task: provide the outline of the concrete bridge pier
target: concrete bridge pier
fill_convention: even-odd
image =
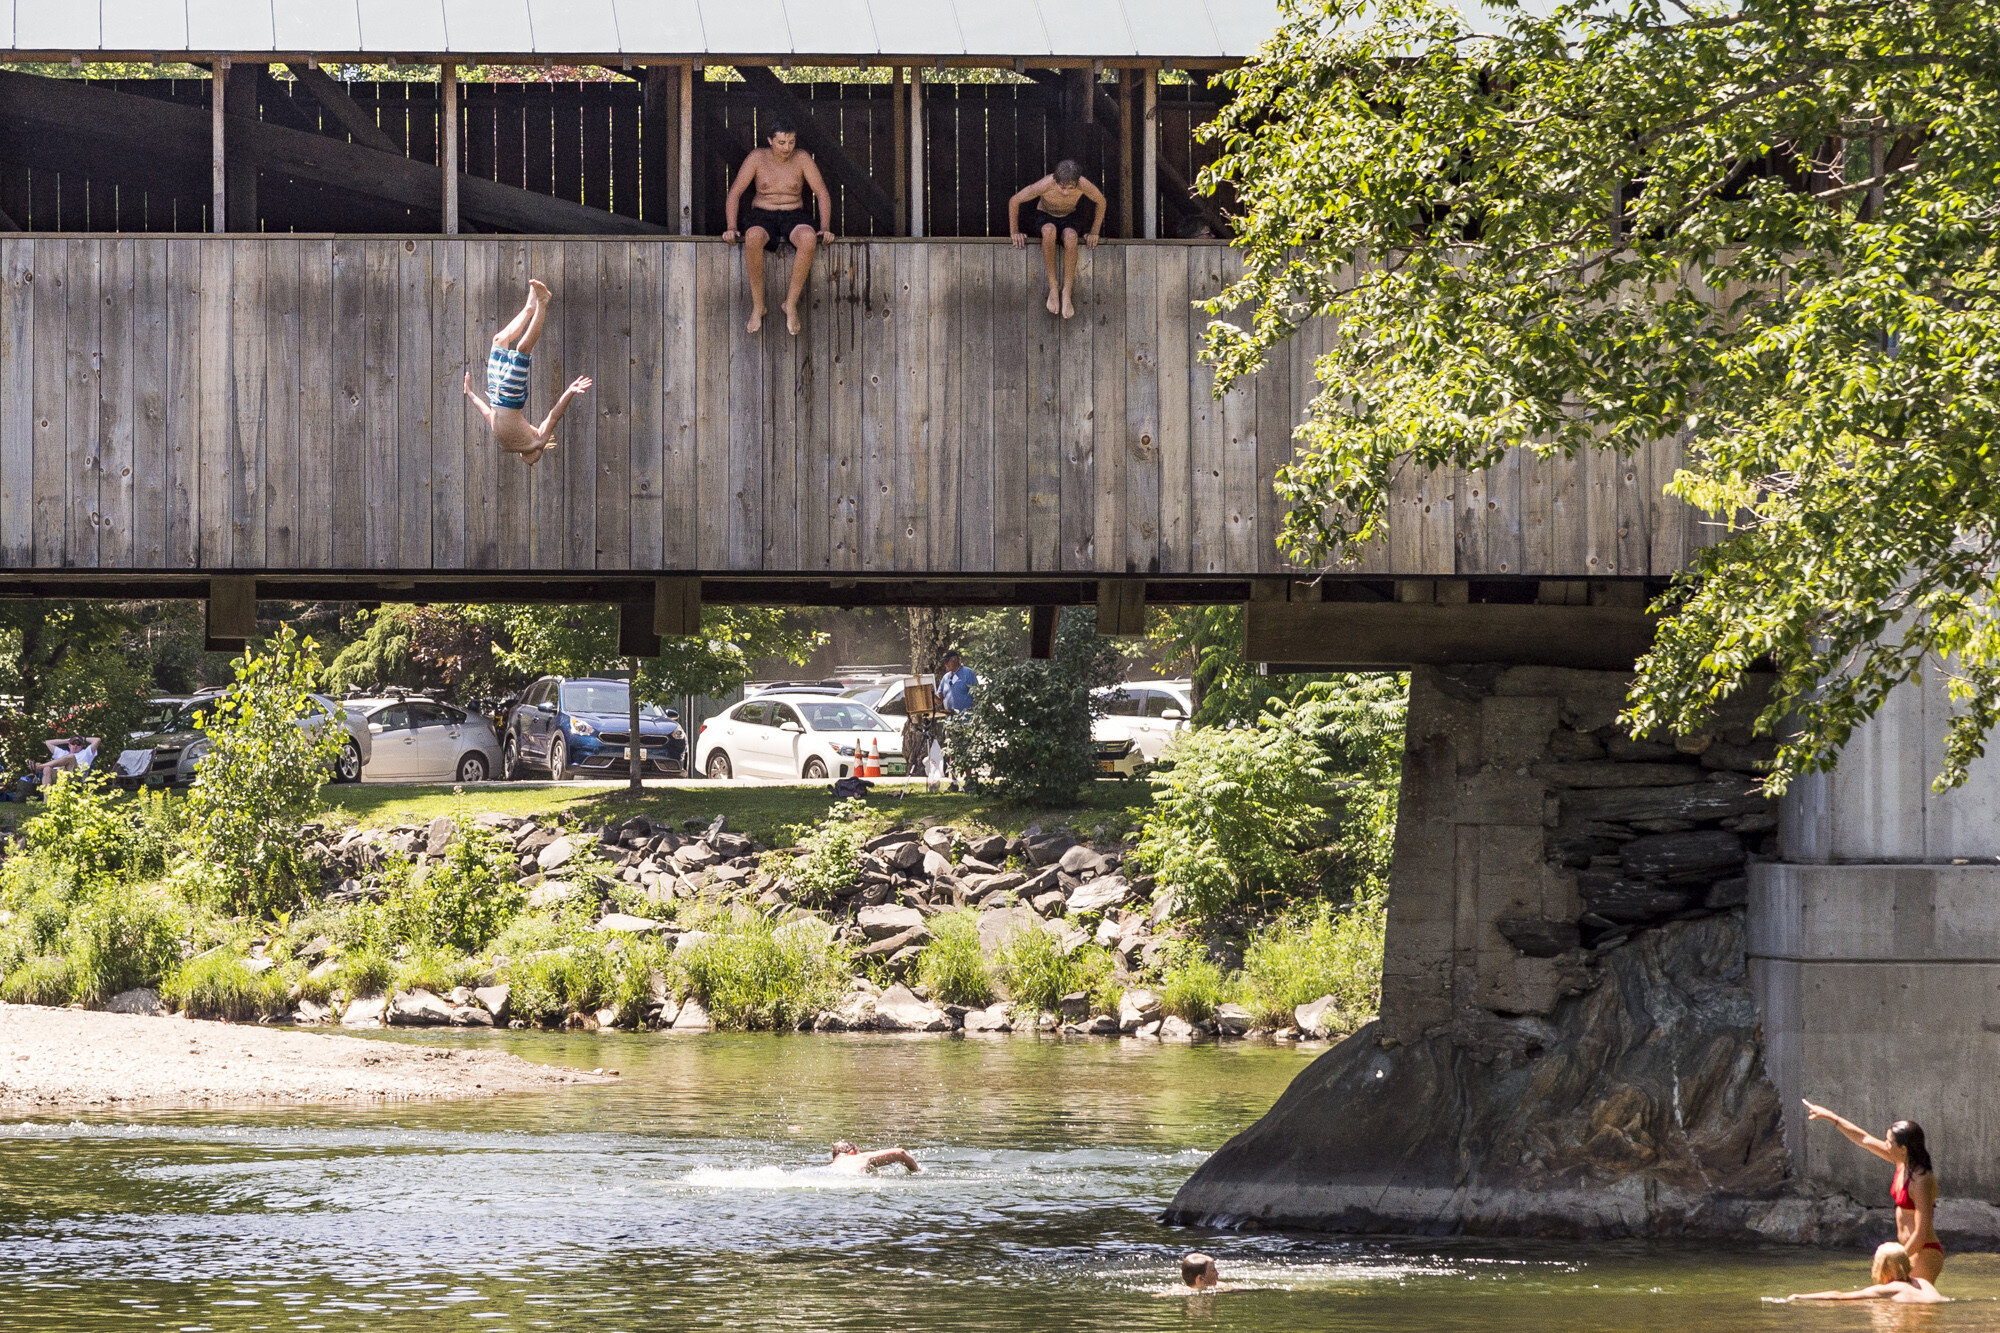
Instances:
[[[1946,794],[1931,791],[1952,709],[1938,677],[1898,690],[1875,720],[1856,734],[1834,772],[1798,781],[1781,801],[1780,859],[1751,868],[1748,928],[1751,979],[1763,1019],[1766,1066],[1783,1099],[1785,1138],[1797,1176],[1808,1186],[1839,1189],[1869,1204],[1880,1204],[1888,1183],[1882,1165],[1822,1125],[1808,1129],[1800,1097],[1823,1103],[1877,1132],[1899,1117],[1923,1124],[1944,1186],[1939,1225],[1949,1228],[1970,1199],[2000,1203],[2000,1099],[1993,1095],[2000,1048],[2000,759],[1990,755],[1973,766],[1970,782]]]

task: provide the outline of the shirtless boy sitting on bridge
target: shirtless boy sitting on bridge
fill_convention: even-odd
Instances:
[[[1079,237],[1093,249],[1098,242],[1106,208],[1105,198],[1097,186],[1081,175],[1078,164],[1069,158],[1058,162],[1053,172],[1014,194],[1009,201],[1009,221],[1012,243],[1017,250],[1025,245],[1028,230],[1038,233],[1049,283],[1048,311],[1065,319],[1073,318],[1072,290],[1077,270]],[[1080,232],[1079,208],[1086,198],[1093,205],[1087,232]],[[1059,285],[1057,246],[1059,234],[1064,251]],[[1031,202],[1035,205],[1024,227],[1020,209]]]
[[[753,301],[747,332],[758,333],[766,313],[764,278],[765,248],[790,243],[796,251],[783,308],[789,333],[796,336],[802,328],[797,308],[819,243],[832,242],[830,192],[812,156],[798,149],[796,129],[787,119],[779,118],[770,122],[769,147],[753,149],[746,157],[727,196],[725,242],[745,244],[746,271]],[[812,212],[805,206],[804,194],[808,186],[815,197],[821,224],[815,229]],[[738,218],[742,196],[755,182],[747,217]]]
[[[566,389],[539,426],[530,424],[523,411],[526,405],[532,351],[542,330],[551,293],[544,283],[530,279],[528,298],[521,311],[492,340],[487,369],[487,402],[481,400],[473,388],[468,368],[462,386],[487,423],[501,449],[521,455],[531,467],[544,452],[556,447],[551,435],[573,399],[588,391],[594,382],[588,377],[578,377]]]

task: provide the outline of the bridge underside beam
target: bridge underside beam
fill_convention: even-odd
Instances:
[[[1279,671],[1377,670],[1460,663],[1500,663],[1628,671],[1651,644],[1655,623],[1641,606],[1407,602],[1327,602],[1251,601],[1245,612],[1245,657]]]

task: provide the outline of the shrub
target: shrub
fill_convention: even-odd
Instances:
[[[676,954],[676,963],[688,990],[701,1000],[718,1027],[781,1030],[795,1027],[835,1003],[845,990],[849,974],[850,952],[837,941],[833,927],[817,917],[800,916],[776,928],[761,916],[745,915],[711,922],[709,937]]]
[[[300,826],[317,810],[320,787],[349,735],[338,722],[302,726],[301,720],[318,712],[309,696],[320,669],[312,640],[300,640],[287,625],[265,654],[246,654],[237,662],[235,688],[215,702],[204,728],[210,746],[188,800],[189,846],[195,857],[220,872],[219,883],[232,909],[266,911],[293,903],[318,877],[306,854]]]
[[[344,955],[336,972],[332,978],[351,999],[382,994],[387,990],[395,974],[394,964],[383,954],[372,949],[363,948]]]
[[[1292,1024],[1295,1007],[1332,994],[1337,1000],[1337,1020],[1330,1025],[1352,1032],[1379,1010],[1386,902],[1380,895],[1370,895],[1343,909],[1324,902],[1285,914],[1256,933],[1245,953],[1244,980],[1245,1001],[1260,1021],[1281,1027]]]
[[[73,980],[70,961],[62,955],[38,955],[29,957],[11,971],[0,985],[0,1001],[17,1004],[60,1005],[68,1003],[72,992]]]
[[[1066,953],[1060,939],[1043,928],[1032,926],[1015,931],[999,951],[999,971],[1012,1001],[1046,1012],[1057,1012],[1062,996],[1078,992],[1089,994],[1094,1010],[1115,1010],[1120,991],[1112,980],[1113,965],[1109,951],[1088,943]]]
[[[87,1004],[98,1003],[124,991],[141,986],[158,988],[180,963],[194,927],[187,908],[161,890],[146,886],[116,887],[106,885],[76,906],[64,931],[65,952],[72,966],[72,1000]]]
[[[864,801],[850,799],[833,805],[819,824],[794,832],[806,854],[794,859],[788,870],[796,901],[808,907],[823,908],[852,893],[860,884],[862,848],[867,836],[860,818],[868,810]]]
[[[1118,681],[1122,661],[1114,641],[1096,634],[1094,608],[1066,611],[1059,620],[1053,660],[1020,660],[994,670],[975,690],[973,709],[955,718],[944,733],[951,769],[973,787],[990,784],[1004,800],[1052,807],[1073,803],[1095,772],[1091,728],[1095,708],[1091,690]]]
[[[983,951],[978,931],[977,914],[967,908],[938,914],[928,922],[931,938],[918,957],[918,978],[935,1002],[976,1006],[990,1005],[996,997],[995,981]]]
[[[1179,1017],[1191,1023],[1206,1022],[1227,998],[1228,984],[1222,969],[1198,946],[1184,944],[1175,947],[1162,968],[1156,988],[1165,1012]]]
[[[611,958],[598,947],[583,946],[539,952],[521,960],[508,975],[513,988],[510,1004],[527,1014],[543,1021],[557,1020],[571,1012],[597,1010],[612,992],[616,979]]]
[[[287,982],[276,968],[259,971],[249,969],[246,958],[230,946],[220,946],[185,961],[168,977],[160,993],[169,1004],[187,1011],[192,1017],[244,1021],[284,1012],[289,1003]]]
[[[394,969],[397,989],[423,989],[442,995],[461,985],[476,985],[486,971],[477,960],[458,953],[448,947],[429,946],[415,950]]]
[[[420,951],[479,952],[498,936],[521,909],[525,894],[513,874],[512,856],[485,830],[468,826],[454,838],[442,861],[417,869],[400,859],[385,869],[385,900],[375,909],[381,916],[379,939]]]

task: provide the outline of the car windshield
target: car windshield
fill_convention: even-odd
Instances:
[[[172,731],[185,731],[200,730],[205,726],[208,716],[215,706],[217,699],[209,698],[182,706],[174,715],[171,721],[165,729]]]
[[[562,711],[574,714],[627,715],[630,703],[629,686],[615,682],[568,683],[561,687],[560,704]],[[667,721],[665,710],[659,706],[641,701],[642,720]]]
[[[137,731],[163,731],[169,729],[180,707],[172,703],[157,703],[150,705],[138,724]]]
[[[805,718],[808,726],[817,731],[888,731],[893,729],[871,708],[858,702],[843,701],[826,703],[802,702],[795,705]]]

